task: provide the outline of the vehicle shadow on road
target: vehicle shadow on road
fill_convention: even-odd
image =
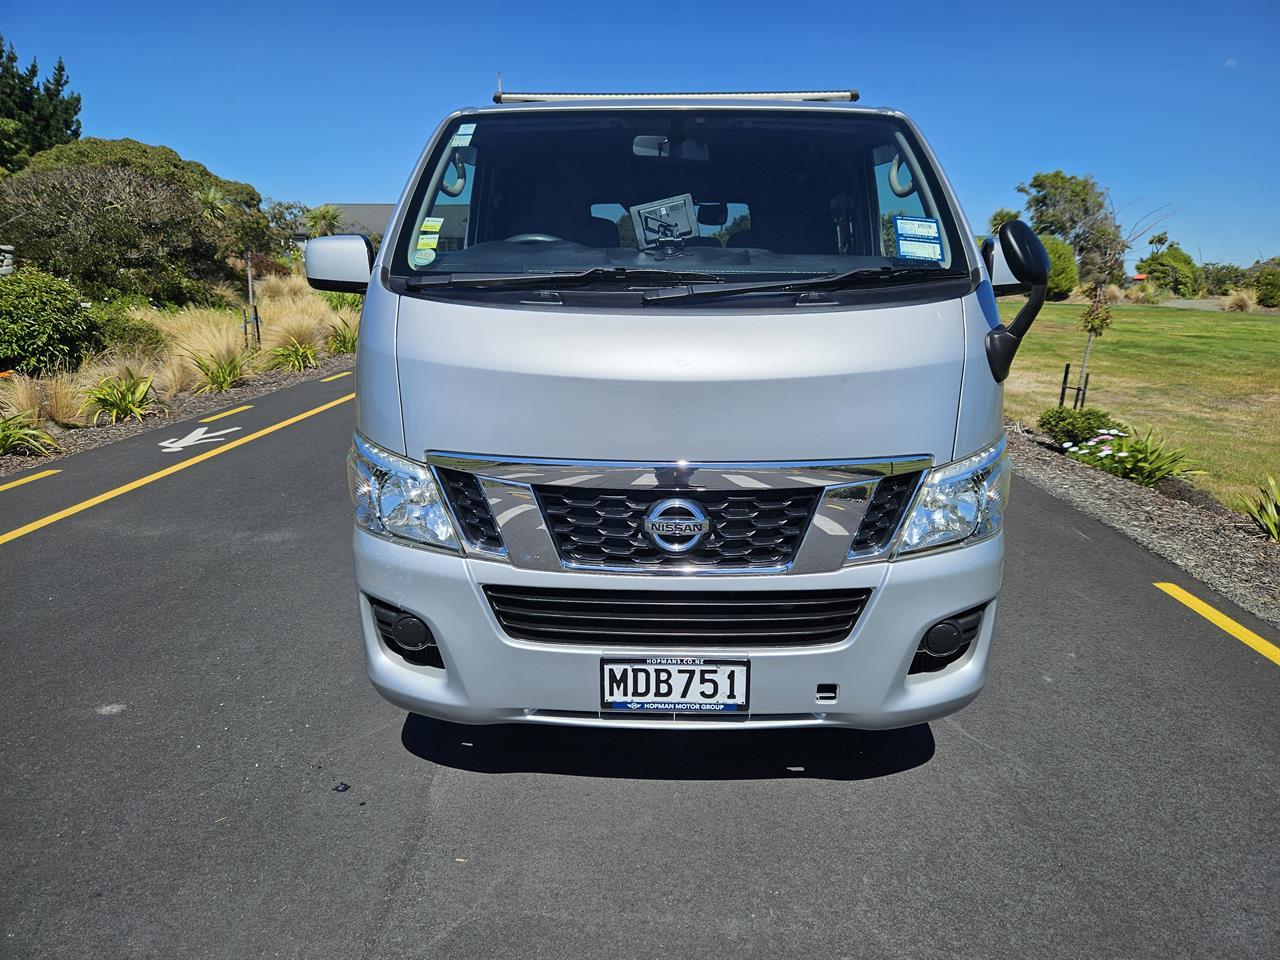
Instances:
[[[889,776],[926,764],[936,751],[933,735],[927,723],[897,730],[871,732],[837,729],[730,731],[689,731],[615,730],[541,726],[465,726],[409,714],[402,729],[402,744],[414,756],[448,767],[489,774],[526,772],[588,777],[673,780],[735,780],[808,778],[853,781]]]

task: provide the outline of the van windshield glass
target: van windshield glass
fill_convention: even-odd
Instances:
[[[856,270],[911,267],[951,272],[968,270],[956,225],[934,171],[906,125],[891,117],[827,110],[645,109],[615,110],[533,110],[468,116],[452,122],[423,169],[395,244],[391,273],[408,278],[596,272],[602,283],[629,276],[628,285],[659,284],[672,273],[710,275],[731,282],[827,276]],[[921,270],[885,271],[907,282]]]

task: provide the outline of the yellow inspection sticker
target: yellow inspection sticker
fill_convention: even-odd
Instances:
[[[433,250],[437,248],[439,238],[437,234],[420,234],[417,240],[416,248],[420,250],[425,249],[431,249]]]
[[[420,228],[421,232],[428,233],[439,233],[445,219],[441,217],[426,217]]]

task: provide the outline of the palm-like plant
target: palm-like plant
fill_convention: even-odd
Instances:
[[[41,456],[50,454],[59,446],[52,436],[38,426],[38,421],[33,411],[22,411],[9,416],[0,415],[0,455],[15,454],[30,454]]]
[[[88,390],[81,412],[94,410],[93,421],[95,425],[101,417],[108,416],[111,423],[131,418],[141,421],[145,415],[155,408],[157,399],[153,390],[151,376],[138,376],[127,366],[121,374],[104,378],[98,385]]]
[[[215,186],[211,185],[195,192],[195,197],[201,208],[201,217],[209,223],[222,224],[228,219],[230,204],[223,192]]]
[[[312,238],[336,234],[343,227],[344,219],[341,212],[335,204],[324,204],[307,210],[301,218],[307,230],[308,236]]]

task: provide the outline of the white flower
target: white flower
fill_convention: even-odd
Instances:
[[[1104,450],[1098,454],[1099,458],[1105,458],[1111,455],[1109,451]]]
[[[1128,457],[1130,453],[1124,452],[1119,452],[1115,455],[1118,457]]]
[[[1075,444],[1071,441],[1067,441],[1062,444],[1063,449],[1070,449],[1074,448]]]

